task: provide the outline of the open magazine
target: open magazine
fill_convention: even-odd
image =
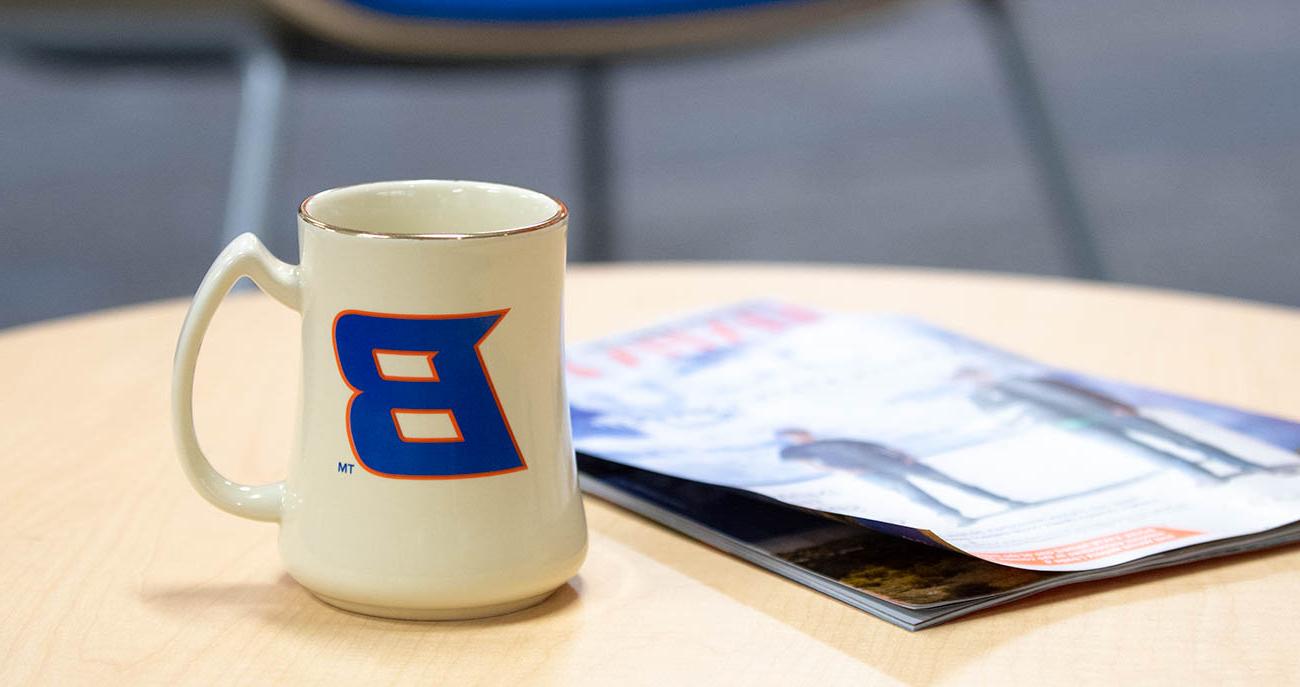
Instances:
[[[1052,587],[1295,541],[1300,531],[1300,424],[1048,367],[911,319],[893,316],[828,314],[779,302],[742,304],[569,349],[569,382],[575,442],[588,491],[912,630]]]

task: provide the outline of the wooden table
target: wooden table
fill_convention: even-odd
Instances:
[[[0,684],[365,683],[398,681],[428,684],[679,684],[1078,683],[1300,684],[1300,548],[1294,547],[1063,590],[914,635],[591,498],[591,555],[577,578],[539,608],[493,620],[437,624],[402,623],[344,614],[317,602],[281,571],[273,526],[236,519],[209,507],[187,486],[174,456],[167,422],[169,361],[185,304],[171,301],[11,330],[1,336],[3,472],[0,490]],[[568,293],[569,339],[579,340],[634,327],[692,308],[767,295],[830,308],[902,310],[1050,362],[1288,417],[1300,418],[1300,313],[1233,300],[1071,282],[934,271],[760,266],[620,266],[573,269]],[[229,300],[210,332],[199,370],[199,431],[218,466],[246,482],[276,479],[290,448],[298,360],[296,316],[262,296]]]

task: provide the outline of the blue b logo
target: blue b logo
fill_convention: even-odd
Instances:
[[[335,317],[333,335],[336,356],[341,376],[353,393],[347,407],[347,430],[355,457],[364,468],[379,476],[410,479],[446,479],[484,476],[527,469],[478,348],[507,313],[503,311],[453,315],[397,315],[344,310]]]

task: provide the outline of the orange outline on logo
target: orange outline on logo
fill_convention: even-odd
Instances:
[[[433,360],[439,351],[405,351],[389,349],[372,349],[372,357],[377,371],[381,379],[388,381],[419,382],[436,382],[441,381]],[[385,374],[379,360],[380,354],[410,357],[423,356],[427,363],[432,376],[426,377],[389,376]]]
[[[449,409],[428,410],[422,409],[392,408],[390,414],[400,440],[407,443],[454,443],[463,442],[464,438],[453,411]],[[405,435],[397,418],[398,413],[417,415],[446,415],[455,433],[455,437],[439,438],[410,438]]]
[[[502,321],[511,308],[498,310],[471,313],[440,315],[417,315],[386,313],[358,310],[344,310],[336,314],[331,327],[331,343],[341,380],[351,391],[345,413],[345,427],[353,456],[364,470],[377,476],[394,479],[421,480],[441,480],[462,479],[491,476],[526,470],[528,466],[502,406],[479,347]],[[369,467],[357,452],[351,430],[350,415],[352,404],[362,392],[351,385],[342,369],[337,345],[336,330],[339,319],[346,314],[354,314],[377,317],[424,320],[435,319],[462,319],[498,315],[498,320],[474,343],[474,349],[494,400],[520,462],[519,466],[488,472],[453,475],[403,475],[380,472]]]

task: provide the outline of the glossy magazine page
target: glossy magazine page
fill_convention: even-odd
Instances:
[[[1064,371],[1018,357],[912,319],[878,315],[833,315],[783,303],[756,302],[695,315],[634,333],[569,348],[569,390],[577,449],[592,456],[679,478],[737,489],[792,506],[944,543],[985,561],[1026,570],[1053,572],[1102,569],[1174,549],[1271,530],[1300,520],[1300,427],[1294,423]]]

